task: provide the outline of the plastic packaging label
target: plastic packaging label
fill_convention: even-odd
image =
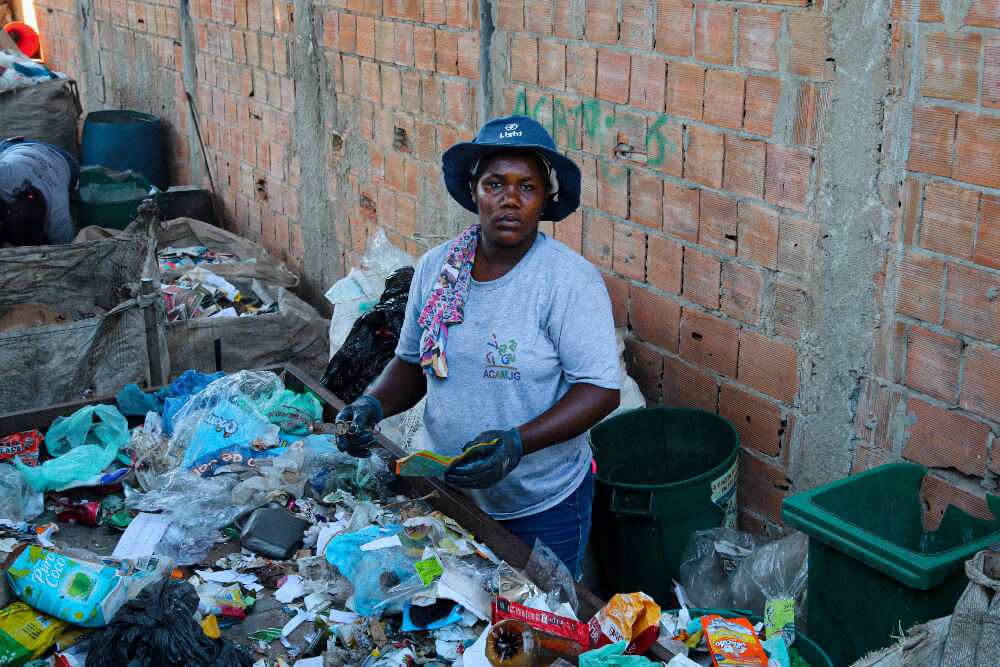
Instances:
[[[414,563],[414,567],[424,586],[428,586],[437,576],[442,574],[443,570],[440,563],[436,557],[431,557]]]
[[[737,529],[737,514],[738,510],[737,501],[737,461],[735,461],[729,470],[711,483],[711,501],[724,510],[725,514],[721,526],[733,529]]]

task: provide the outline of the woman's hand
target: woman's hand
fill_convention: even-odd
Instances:
[[[370,448],[376,443],[376,439],[371,430],[382,418],[382,408],[380,403],[375,397],[368,395],[363,395],[353,403],[348,405],[339,412],[336,418],[336,423],[346,423],[351,424],[353,433],[336,436],[336,443],[339,450],[355,457],[366,458],[371,456]]]
[[[444,480],[454,486],[480,489],[492,487],[513,470],[521,460],[522,450],[520,433],[517,428],[507,430],[486,430],[463,446],[463,453],[476,446],[475,451],[471,452],[455,464],[445,473]]]

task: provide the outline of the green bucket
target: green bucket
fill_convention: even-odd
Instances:
[[[86,167],[81,170],[78,189],[73,193],[73,201],[75,212],[80,228],[92,225],[116,229],[125,229],[136,216],[138,207],[144,199],[151,198],[162,208],[166,203],[166,196],[143,176],[133,171],[117,172],[101,167]]]
[[[736,527],[736,497],[738,434],[726,419],[704,410],[651,407],[626,412],[600,423],[590,431],[597,467],[591,538],[598,553],[601,589],[606,598],[615,593],[642,591],[664,604],[672,598],[672,579],[677,579],[682,551],[692,532],[720,526]]]

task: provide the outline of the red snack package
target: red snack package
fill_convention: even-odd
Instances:
[[[0,437],[0,462],[8,462],[16,456],[25,464],[31,466],[37,465],[41,443],[45,437],[37,429]]]
[[[494,602],[491,622],[495,624],[506,619],[515,619],[523,621],[538,630],[576,641],[586,650],[589,649],[589,631],[587,625],[573,620],[550,613],[537,610],[512,602],[502,597],[497,597]]]
[[[615,594],[603,608],[589,621],[590,649],[621,641],[629,641],[625,655],[635,655],[644,653],[657,639],[660,631],[659,622],[661,610],[654,600],[644,593],[639,592],[628,594]]]

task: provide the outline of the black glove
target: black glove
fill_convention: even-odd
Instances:
[[[355,457],[364,458],[371,456],[370,448],[376,443],[376,439],[371,430],[382,418],[382,408],[380,402],[375,397],[368,395],[363,395],[353,403],[347,406],[339,412],[336,418],[337,423],[345,422],[351,425],[353,433],[336,436],[336,443],[339,450]]]
[[[444,477],[445,481],[455,486],[480,489],[492,487],[513,470],[518,464],[522,456],[521,436],[517,428],[507,430],[488,430],[481,433],[474,439],[463,446],[463,453],[479,443],[488,443],[495,440],[492,444],[482,445],[469,455],[454,463],[446,472]]]

